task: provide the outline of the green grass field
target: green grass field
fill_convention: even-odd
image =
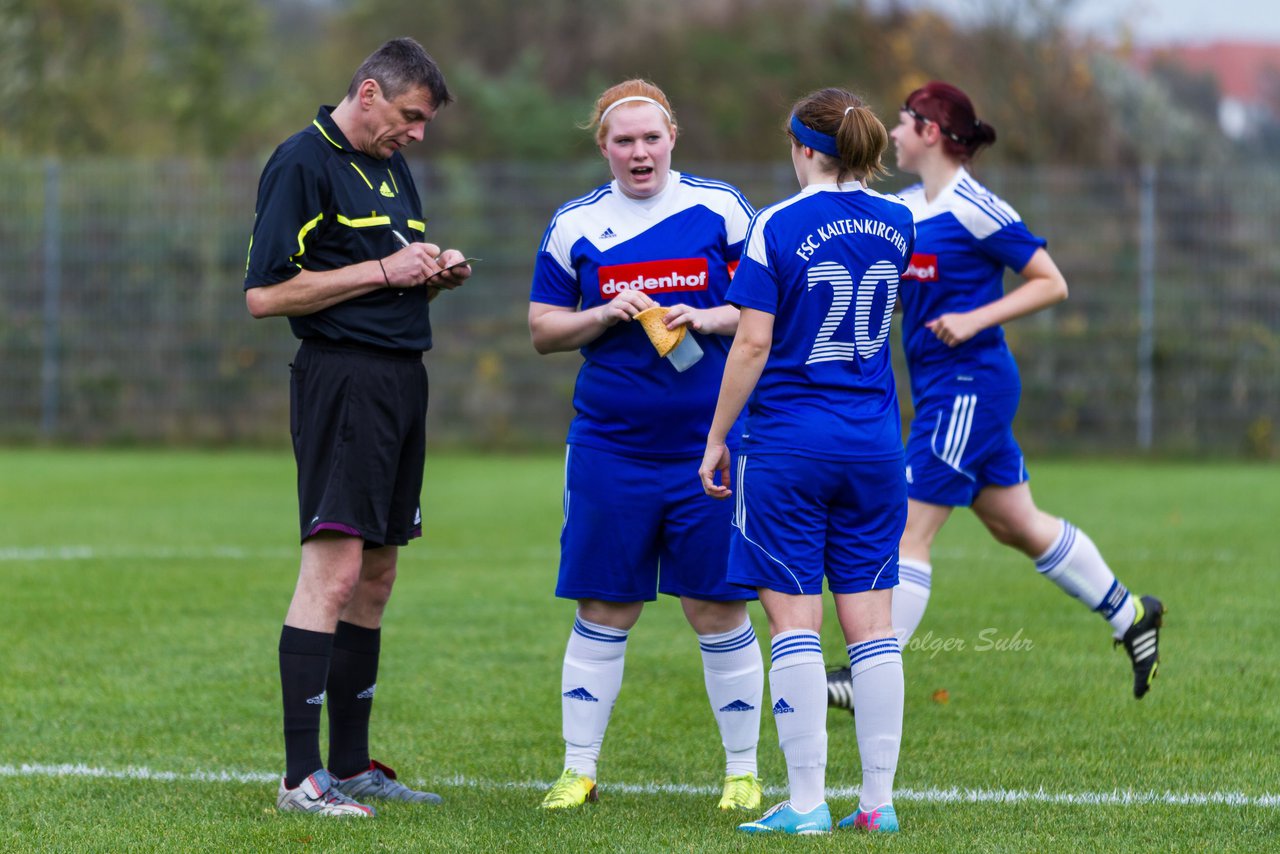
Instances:
[[[672,600],[652,604],[631,636],[625,685],[603,750],[600,803],[567,815],[537,810],[543,788],[561,769],[559,670],[573,607],[553,597],[560,513],[561,457],[440,456],[428,459],[424,539],[407,548],[386,623],[373,734],[374,755],[445,796],[443,808],[384,807],[376,820],[340,822],[274,812],[275,777],[283,767],[275,643],[297,572],[292,461],[288,454],[9,450],[0,453],[0,850],[697,851],[818,850],[1013,851],[1275,850],[1280,838],[1280,684],[1276,581],[1280,472],[1273,466],[1062,462],[1032,466],[1040,505],[1087,530],[1130,588],[1160,595],[1169,606],[1159,680],[1141,703],[1131,697],[1129,664],[1100,619],[1038,577],[1028,561],[994,544],[968,515],[957,515],[936,544],[933,600],[919,637],[936,643],[906,652],[906,719],[896,801],[904,831],[886,839],[842,833],[810,840],[746,837],[715,806],[723,759],[703,688],[696,642]],[[851,811],[859,778],[856,742],[848,714],[831,712],[828,781],[833,814]],[[764,715],[760,757],[771,800],[779,800],[786,775],[771,718]],[[829,662],[840,662],[844,648],[830,616],[823,633]],[[753,606],[758,631],[767,637],[762,613]]]

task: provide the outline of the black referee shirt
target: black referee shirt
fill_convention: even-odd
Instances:
[[[392,230],[415,242],[424,240],[425,226],[420,197],[404,158],[397,152],[384,161],[355,150],[330,117],[333,107],[323,106],[311,126],[290,137],[275,150],[260,176],[254,227],[248,255],[245,289],[275,284],[290,279],[301,270],[326,271],[388,256],[401,248]],[[365,344],[394,349],[424,351],[432,347],[427,288],[384,288],[345,301],[309,315],[288,318],[296,337]]]

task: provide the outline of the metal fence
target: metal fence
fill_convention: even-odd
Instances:
[[[91,160],[78,162],[0,161],[0,440],[8,442],[283,443],[287,438],[287,368],[295,346],[284,319],[254,321],[245,310],[241,284],[260,162]],[[1069,302],[1006,328],[1023,372],[1024,392],[1017,433],[1028,451],[1180,454],[1274,458],[1280,445],[1275,432],[1280,403],[1280,172],[990,170],[979,177],[1018,208],[1033,230],[1045,236],[1072,289]],[[414,167],[426,200],[429,237],[486,259],[467,286],[432,303],[437,348],[426,356],[432,379],[432,443],[505,448],[552,446],[563,442],[578,355],[537,356],[529,343],[525,317],[533,256],[550,215],[560,203],[607,179],[603,164],[482,163],[445,158]],[[790,163],[772,164],[679,164],[690,171],[731,181],[761,207],[796,190]]]

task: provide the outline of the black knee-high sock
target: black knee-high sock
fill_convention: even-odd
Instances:
[[[327,683],[329,710],[329,770],[341,779],[363,772],[370,767],[368,740],[369,722],[377,676],[380,642],[380,629],[371,629],[340,621],[337,625]]]
[[[282,630],[279,645],[279,664],[282,688],[286,761],[285,786],[295,788],[309,775],[323,767],[319,744],[319,729],[334,635],[286,626]]]

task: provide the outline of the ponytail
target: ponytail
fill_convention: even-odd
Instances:
[[[858,96],[840,88],[828,88],[810,93],[793,106],[787,131],[794,142],[813,148],[833,160],[837,170],[837,182],[843,183],[850,178],[859,181],[871,182],[889,174],[881,160],[888,145],[888,132],[875,114]]]
[[[881,159],[888,144],[888,133],[882,122],[867,106],[860,104],[845,108],[836,136],[840,153],[841,176],[847,171],[868,183],[882,178],[889,174]]]

